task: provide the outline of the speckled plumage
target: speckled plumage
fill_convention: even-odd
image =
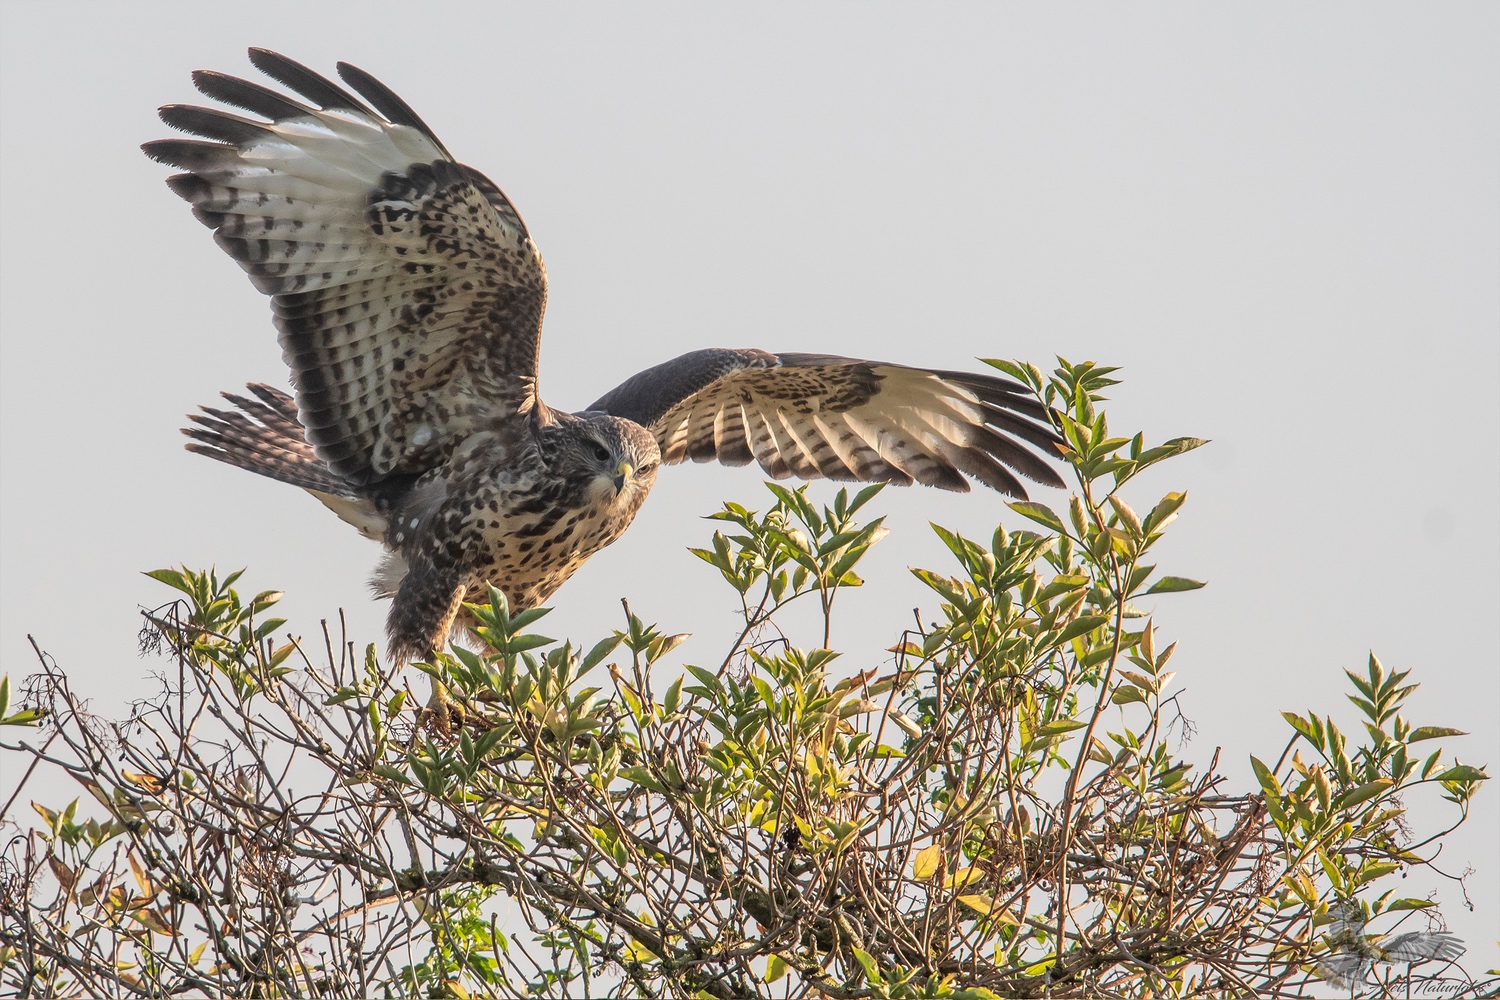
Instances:
[[[224,74],[202,71],[193,80],[207,96],[260,116],[257,120],[214,109],[169,104],[162,120],[206,140],[158,140],[143,147],[150,157],[184,170],[167,181],[268,296],[296,399],[263,384],[191,418],[189,449],[305,489],[389,552],[374,584],[393,603],[388,623],[393,658],[424,658],[443,646],[467,598],[494,584],[520,609],[545,601],[594,552],[618,538],[639,510],[662,462],[758,463],[769,475],[914,482],[967,491],[967,475],[1009,495],[1026,496],[1013,471],[1053,486],[1062,482],[1050,465],[1020,442],[1050,451],[1059,441],[1043,409],[1021,386],[1001,378],[821,355],[714,349],[693,352],[632,376],[580,414],[553,411],[537,395],[537,355],[547,289],[543,261],[518,213],[500,189],[472,168],[460,165],[410,107],[367,73],[340,62],[339,74],[358,96],[283,56],[252,48],[251,63],[295,93],[296,98]]]

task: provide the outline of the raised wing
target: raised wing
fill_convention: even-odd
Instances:
[[[589,407],[631,419],[652,429],[666,463],[715,461],[738,466],[754,460],[773,478],[798,477],[927,484],[957,491],[969,490],[965,474],[1007,495],[1024,498],[1027,493],[1011,470],[1043,484],[1061,487],[1064,483],[1052,465],[1022,444],[1027,442],[1051,456],[1062,440],[1051,427],[1044,407],[1022,386],[1003,377],[931,370],[826,355],[774,354],[757,350],[712,349],[692,352],[633,376]]]
[[[365,72],[344,63],[338,73],[366,102],[288,58],[251,48],[251,63],[308,102],[228,75],[200,70],[193,80],[206,95],[264,118],[256,121],[216,109],[172,104],[160,110],[166,124],[209,140],[158,140],[142,146],[152,158],[187,171],[167,180],[262,292],[270,293],[285,360],[292,367],[298,413],[308,440],[335,474],[357,485],[431,468],[474,429],[515,427],[535,405],[536,358],[547,287],[543,263],[518,214],[500,190],[475,170],[454,162],[436,136],[401,99]]]

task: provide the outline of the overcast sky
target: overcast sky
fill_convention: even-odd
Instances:
[[[169,133],[154,117],[158,104],[199,100],[188,73],[202,67],[253,76],[245,46],[270,46],[327,73],[340,58],[361,65],[403,95],[460,158],[492,176],[518,205],[546,258],[552,288],[542,353],[541,392],[550,405],[577,409],[640,368],[702,345],[804,350],[946,367],[975,367],[974,356],[1088,359],[1125,366],[1111,409],[1114,429],[1214,439],[1126,495],[1141,510],[1172,488],[1190,497],[1160,554],[1163,571],[1209,580],[1209,588],[1156,604],[1157,627],[1182,642],[1175,664],[1198,735],[1187,751],[1203,763],[1218,745],[1236,782],[1248,782],[1247,754],[1276,755],[1287,738],[1280,710],[1331,712],[1355,728],[1342,669],[1362,670],[1369,649],[1423,685],[1410,704],[1413,722],[1463,727],[1462,759],[1499,765],[1500,475],[1500,9],[1492,4],[1144,5],[483,5],[38,3],[6,2],[0,39],[0,282],[0,666],[15,676],[31,671],[28,632],[108,711],[147,689],[134,609],[168,597],[139,571],[174,563],[249,569],[247,587],[286,589],[285,610],[304,634],[344,606],[358,640],[379,639],[384,612],[364,588],[378,551],[303,493],[183,452],[182,414],[251,379],[287,384],[266,305],[136,146]],[[732,594],[684,548],[709,536],[705,515],[727,498],[765,506],[755,469],[667,469],[633,528],[557,593],[547,634],[595,638],[618,624],[620,596],[671,631],[695,631],[681,656],[715,663],[732,627]],[[850,667],[877,664],[916,604],[935,605],[904,567],[949,568],[927,520],[986,538],[996,520],[1023,527],[995,494],[906,489],[879,499],[895,533],[870,555],[866,577],[883,584],[846,597],[835,641]],[[1470,944],[1472,968],[1493,964],[1500,919],[1497,789],[1489,790],[1442,859],[1449,872],[1470,868],[1471,914],[1452,884],[1436,888],[1451,927]],[[1038,488],[1035,499],[1065,505],[1066,494]]]

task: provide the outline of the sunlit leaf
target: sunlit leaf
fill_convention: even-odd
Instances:
[[[1014,501],[1007,504],[1011,509],[1059,534],[1066,533],[1063,523],[1053,511],[1045,505],[1028,501]]]
[[[1414,729],[1407,737],[1406,742],[1413,743],[1436,738],[1452,737],[1468,735],[1466,732],[1455,728],[1435,726],[1425,726]]]
[[[932,877],[938,871],[942,861],[942,853],[940,847],[934,844],[918,852],[913,861],[913,878],[919,881],[924,881]]]
[[[1204,587],[1207,583],[1182,577],[1170,576],[1164,576],[1156,581],[1145,593],[1147,594],[1168,593],[1190,591]]]

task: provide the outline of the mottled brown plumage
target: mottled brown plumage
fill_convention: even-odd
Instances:
[[[1062,485],[1052,466],[1020,442],[1049,451],[1059,442],[1045,410],[1022,386],[994,376],[930,370],[833,356],[720,349],[696,351],[636,374],[577,415],[553,411],[536,394],[538,345],[547,289],[543,261],[518,213],[497,186],[454,159],[425,123],[395,94],[361,70],[340,62],[339,75],[355,94],[276,53],[252,48],[251,62],[297,97],[219,73],[199,71],[193,81],[210,97],[259,117],[177,104],[161,109],[164,122],[208,140],[158,140],[142,147],[153,158],[184,170],[167,181],[271,301],[296,400],[264,384],[191,418],[189,449],[306,489],[389,552],[375,580],[378,593],[394,598],[388,626],[394,659],[426,658],[444,645],[465,600],[495,584],[518,609],[544,602],[592,553],[614,541],[632,521],[664,461],[758,462],[769,475],[912,483],[967,491],[967,475],[1008,495],[1026,496],[1013,471],[1046,484]]]

